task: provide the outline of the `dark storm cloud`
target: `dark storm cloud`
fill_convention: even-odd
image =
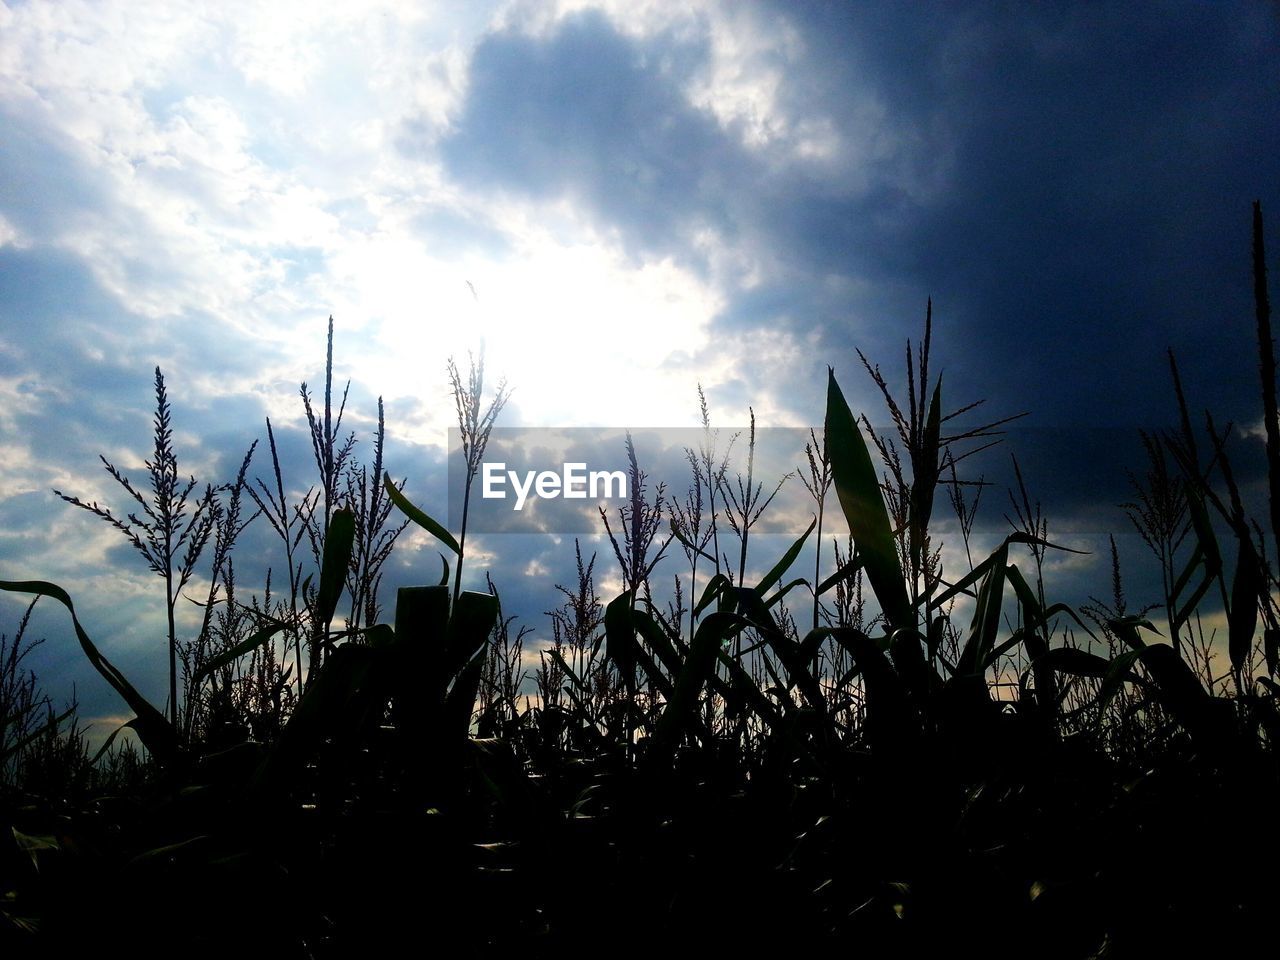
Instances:
[[[919,336],[925,296],[935,296],[936,366],[946,366],[953,406],[986,396],[993,417],[1030,410],[1029,428],[1129,429],[1128,443],[1082,444],[1071,471],[1023,461],[1045,498],[1087,518],[1097,499],[1126,494],[1126,472],[1143,467],[1135,428],[1171,426],[1176,416],[1164,350],[1179,355],[1191,405],[1243,423],[1257,418],[1249,254],[1250,201],[1259,197],[1280,224],[1280,61],[1275,8],[1253,3],[1157,7],[796,5],[772,5],[803,39],[804,56],[790,65],[777,94],[782,110],[828,117],[852,157],[822,164],[780,159],[769,145],[753,152],[707,114],[690,106],[682,91],[707,54],[706,46],[660,35],[630,40],[597,13],[567,18],[548,35],[492,34],[474,52],[466,104],[442,152],[450,171],[463,182],[541,197],[570,194],[632,249],[700,264],[684,227],[703,221],[777,268],[769,281],[750,290],[733,290],[717,325],[726,334],[817,330],[822,350],[849,382],[862,377],[851,348],[860,346],[895,378],[904,336]],[[796,410],[812,410],[816,392],[790,391]],[[1054,445],[1044,436],[1028,443],[1033,450]]]
[[[1193,413],[1207,406],[1219,417],[1248,423],[1259,416],[1248,252],[1250,201],[1257,197],[1279,214],[1280,132],[1274,122],[1280,93],[1275,16],[1257,5],[1166,8],[1033,8],[1015,17],[954,11],[925,24],[908,15],[888,24],[859,16],[844,24],[809,22],[814,43],[850,36],[887,97],[892,111],[916,118],[916,127],[945,130],[938,146],[952,151],[946,189],[918,210],[890,268],[936,294],[943,335],[964,379],[999,412],[1030,411],[1026,434],[1011,437],[1041,495],[1057,509],[1085,514],[1123,490],[1124,471],[1143,469],[1135,428],[1171,425],[1177,414],[1164,350],[1177,352]],[[1035,457],[1035,446],[1052,447],[1053,431],[1036,437],[1035,427],[1075,426],[1077,447],[1061,444],[1048,456]],[[1256,466],[1255,450],[1237,448],[1242,470]],[[932,54],[905,66],[922,37]]]
[[[479,43],[471,62],[467,103],[454,132],[440,147],[451,173],[465,185],[496,186],[541,198],[570,197],[595,213],[603,227],[622,231],[624,241],[631,250],[664,252],[699,220],[722,228],[730,225],[724,207],[732,185],[721,178],[742,162],[734,146],[709,116],[691,107],[681,95],[681,86],[704,53],[664,36],[638,42],[620,35],[601,13],[591,12],[567,18],[546,41],[515,32],[492,34]]]
[[[857,6],[800,17],[816,57],[850,82],[870,82],[911,129],[935,132],[921,148],[949,156],[944,187],[928,202],[906,207],[897,237],[881,232],[869,248],[880,252],[872,273],[935,293],[941,337],[965,376],[1002,410],[1031,409],[1039,423],[1146,426],[1169,423],[1174,415],[1163,350],[1172,346],[1181,356],[1195,402],[1236,418],[1254,415],[1248,246],[1249,202],[1259,196],[1275,210],[1280,135],[1273,120],[1279,100],[1274,17],[1255,5],[1163,8],[1019,8],[1017,17],[949,8],[884,17]],[[820,229],[811,234],[818,247],[840,232]]]
[[[567,17],[545,38],[513,31],[489,35],[478,45],[471,62],[466,102],[440,152],[452,176],[469,186],[504,190],[536,198],[570,197],[631,252],[676,256],[687,266],[705,269],[705,257],[694,245],[691,231],[703,225],[716,229],[720,244],[761,256],[789,278],[738,291],[721,321],[728,330],[785,323],[802,329],[813,320],[792,320],[849,308],[831,274],[864,278],[870,271],[887,272],[890,287],[899,280],[886,265],[899,265],[913,202],[908,192],[913,181],[935,177],[927,142],[916,156],[904,146],[917,132],[905,119],[877,120],[865,131],[866,112],[846,110],[849,93],[876,92],[869,77],[840,77],[838,64],[822,58],[791,63],[780,94],[783,103],[811,112],[818,103],[851,142],[873,137],[884,143],[853,162],[809,162],[791,157],[789,143],[748,148],[736,123],[722,125],[713,114],[690,104],[685,90],[708,61],[708,42],[662,34],[638,40],[624,35],[600,13],[592,12]],[[885,303],[884,291],[863,302]]]
[[[1159,372],[1165,345],[1181,349],[1206,389],[1202,403],[1240,406],[1231,382],[1243,372],[1234,361],[1248,355],[1250,327],[1247,245],[1250,200],[1274,197],[1280,136],[1273,121],[1279,93],[1274,25],[1256,5],[1164,8],[1032,8],[1015,17],[953,10],[926,25],[908,14],[886,24],[865,16],[841,24],[809,22],[813,43],[852,38],[895,114],[915,117],[915,127],[944,130],[936,146],[952,153],[945,189],[917,211],[891,266],[938,293],[951,324],[973,345],[966,358],[974,374],[986,367],[995,393],[1015,402],[1033,396],[1045,419],[1092,423],[1166,421],[1169,395]],[[908,61],[923,35],[927,54]]]

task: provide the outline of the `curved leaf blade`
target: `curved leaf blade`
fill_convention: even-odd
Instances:
[[[192,677],[192,685],[198,685],[215,671],[249,653],[264,644],[280,631],[286,628],[287,624],[280,622],[276,622],[259,630],[242,642],[214,657],[201,667]]]
[[[132,723],[143,743],[162,766],[176,758],[179,750],[178,737],[169,721],[134,688],[119,670],[100,653],[80,624],[69,594],[59,586],[45,581],[0,581],[0,589],[12,592],[31,593],[49,597],[63,604],[69,611],[78,640],[90,662],[135,712],[136,716]]]
[[[412,521],[425,529],[448,547],[457,556],[461,556],[462,549],[447,529],[409,501],[393,483],[388,472],[384,477],[384,487],[393,503]]]
[[[829,369],[828,393],[825,426],[834,484],[841,507],[861,556],[874,593],[891,628],[910,626],[913,619],[891,524],[883,500],[877,474],[864,439],[836,381],[833,370]]]
[[[327,624],[332,620],[344,586],[354,542],[355,528],[354,515],[350,508],[344,507],[334,512],[330,519],[325,539],[317,604],[317,613],[322,623]]]
[[[779,582],[788,569],[793,565],[803,548],[806,541],[815,528],[817,523],[816,515],[806,530],[789,548],[783,556],[766,575],[755,588],[757,594],[762,596],[772,587]]]

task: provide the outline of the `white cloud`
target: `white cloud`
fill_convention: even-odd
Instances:
[[[712,113],[724,127],[738,130],[743,143],[751,147],[765,147],[788,137],[794,121],[784,111],[779,94],[787,71],[796,67],[804,49],[799,36],[777,11],[768,24],[762,23],[758,11],[745,5],[716,5],[708,9],[709,62],[687,93],[694,104]]]
[[[421,16],[397,3],[362,11],[304,10],[300,5],[169,12],[109,5],[69,9],[38,4],[15,11],[0,54],[7,97],[36,98],[40,120],[65,138],[79,162],[102,178],[99,201],[63,223],[47,241],[77,254],[121,304],[153,321],[199,313],[217,318],[233,335],[286,347],[297,363],[200,383],[209,390],[302,379],[317,353],[317,331],[329,312],[338,318],[340,349],[358,377],[389,397],[422,396],[437,431],[447,426],[449,407],[437,402],[445,357],[487,344],[491,371],[504,371],[519,388],[516,404],[524,416],[546,422],[687,422],[693,413],[692,376],[668,369],[669,354],[697,355],[707,347],[709,321],[724,304],[723,293],[667,258],[637,264],[624,258],[612,238],[589,232],[568,208],[462,196],[431,162],[404,158],[391,140],[405,116],[416,116],[429,128],[425,144],[446,129],[464,91],[468,37],[438,14]],[[452,211],[506,238],[511,250],[499,259],[485,252],[427,248],[413,220],[430,210]],[[656,3],[644,18],[627,11],[631,30],[675,22]],[[464,27],[479,31],[487,15],[476,14]],[[136,331],[122,340],[151,340],[156,333]],[[297,249],[312,250],[299,276]],[[725,268],[727,272],[758,271],[758,263]],[[468,280],[481,295],[477,305],[466,287]],[[750,25],[732,34],[742,45]]]
[[[0,213],[0,248],[11,246],[21,250],[29,246],[29,241],[25,240],[19,230]]]

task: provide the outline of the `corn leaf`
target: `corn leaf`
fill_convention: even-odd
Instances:
[[[790,547],[783,556],[756,586],[755,591],[761,597],[778,582],[799,556],[808,537],[816,527],[817,522],[816,515],[806,530]]]
[[[634,682],[634,672],[636,665],[634,628],[630,614],[633,591],[626,591],[607,605],[604,618],[606,642],[606,656],[615,663],[625,680],[629,683]]]
[[[1070,647],[1058,647],[1050,650],[1036,659],[1024,674],[1031,672],[1036,666],[1044,665],[1058,671],[1072,675],[1102,679],[1106,677],[1111,667],[1111,662],[1105,658],[1082,649]]]
[[[720,597],[722,591],[731,584],[729,580],[724,574],[717,573],[705,585],[702,596],[693,611],[695,616],[699,615]]]
[[[70,613],[75,631],[83,650],[93,666],[123,698],[136,715],[131,723],[145,746],[162,766],[176,759],[179,749],[178,737],[172,726],[160,712],[138,693],[121,672],[100,653],[80,624],[69,594],[59,586],[46,581],[0,581],[0,589],[12,592],[31,593],[52,598],[63,604]]]
[[[855,553],[855,556],[844,564],[836,571],[821,582],[817,588],[816,593],[820,596],[840,583],[853,577],[863,566],[863,559]]]
[[[974,675],[982,673],[989,665],[992,659],[990,655],[995,646],[995,640],[1000,624],[1000,616],[1006,579],[1006,567],[1009,545],[1007,540],[990,558],[989,569],[979,589],[968,640],[957,664],[957,669],[960,673]]]
[[[670,529],[673,536],[688,550],[692,553],[705,559],[712,563],[716,563],[716,558],[707,553],[692,542],[681,532],[674,517],[669,520]]]
[[[465,665],[487,643],[497,621],[500,609],[498,597],[492,594],[474,591],[463,591],[459,595],[451,613],[445,635],[444,659],[447,672],[451,676]]]
[[[278,621],[257,631],[246,640],[212,658],[194,673],[192,680],[193,685],[197,685],[217,670],[251,652],[271,639],[274,635],[289,625]]]
[[[332,620],[345,583],[354,541],[355,529],[354,515],[350,508],[342,508],[333,513],[326,533],[317,604],[317,615],[322,623],[327,624]]]
[[[60,724],[77,711],[74,705],[59,716],[52,716],[42,725],[6,749],[0,750],[0,765],[11,756],[15,756],[29,744],[50,733],[54,732]]]
[[[889,624],[894,628],[910,625],[913,618],[891,524],[883,500],[877,474],[864,439],[836,381],[830,367],[825,428],[834,484],[842,510],[863,561],[873,591]]]
[[[1231,608],[1228,619],[1228,647],[1232,669],[1237,672],[1242,669],[1251,652],[1258,619],[1258,600],[1265,583],[1258,558],[1248,537],[1243,535],[1239,540],[1237,563],[1232,588]]]
[[[388,472],[384,477],[384,487],[392,501],[409,519],[429,532],[444,544],[457,556],[461,556],[461,547],[447,529],[409,501],[393,483]]]
[[[750,621],[739,614],[726,611],[720,611],[711,614],[698,625],[690,646],[690,652],[676,681],[673,693],[660,718],[654,736],[654,758],[661,765],[678,743],[693,712],[703,685],[713,668],[719,651],[732,634],[750,625]]]

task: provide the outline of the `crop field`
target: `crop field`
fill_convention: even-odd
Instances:
[[[405,949],[456,957],[658,956],[676,949],[717,956],[876,956],[1009,955],[1043,958],[1218,956],[1267,940],[1280,886],[1265,826],[1280,808],[1280,572],[1280,429],[1261,208],[1255,204],[1252,240],[1258,357],[1241,359],[1240,377],[1260,376],[1269,511],[1252,516],[1232,465],[1233,432],[1196,409],[1171,353],[1167,359],[1177,430],[1133,436],[1149,467],[1124,509],[1159,570],[1163,596],[1144,609],[1129,604],[1118,554],[1092,602],[1075,608],[1056,599],[1045,558],[1063,550],[1019,475],[1006,535],[984,556],[970,537],[984,488],[966,474],[968,456],[996,439],[1008,419],[973,420],[974,406],[955,406],[931,364],[932,316],[905,354],[907,392],[897,396],[872,358],[859,357],[885,409],[852,410],[833,372],[797,479],[813,501],[809,530],[768,559],[751,536],[777,489],[754,471],[755,423],[740,441],[736,474],[702,399],[702,443],[688,451],[689,489],[677,496],[650,487],[632,448],[625,505],[601,514],[603,552],[573,546],[577,578],[555,587],[546,644],[533,651],[496,585],[466,591],[468,504],[454,526],[414,505],[385,463],[382,402],[367,462],[359,461],[334,381],[332,324],[323,391],[300,391],[316,467],[305,496],[292,496],[270,424],[232,479],[202,487],[179,468],[168,383],[156,368],[152,450],[141,481],[102,459],[120,494],[114,505],[59,497],[116,529],[165,594],[167,702],[157,707],[100,650],[67,591],[44,580],[0,581],[0,588],[67,617],[86,657],[131,713],[130,731],[91,751],[74,707],[58,711],[24,660],[35,642],[26,619],[5,626],[0,655],[0,946],[4,956],[87,956],[110,930],[138,956],[361,957]],[[481,483],[487,445],[510,393],[486,381],[482,361],[462,367],[448,361],[468,495]],[[411,587],[380,589],[399,536],[424,529],[444,560]],[[275,536],[268,583],[237,583],[235,557],[250,523]],[[945,562],[935,530],[944,513],[956,521],[965,562]],[[176,613],[198,603],[200,630],[187,636]],[[621,571],[621,591],[601,594],[603,566]],[[1209,613],[1225,616],[1225,638],[1204,626]]]

